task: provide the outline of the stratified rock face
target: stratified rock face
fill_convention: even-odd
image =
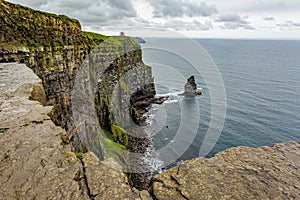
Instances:
[[[94,123],[84,122],[88,119],[95,119],[99,117],[100,126],[104,127],[114,120],[111,114],[111,107],[115,108],[114,114],[116,118],[122,114],[125,106],[126,108],[126,95],[120,95],[124,90],[126,94],[147,82],[153,82],[151,68],[145,65],[142,61],[142,54],[140,46],[131,38],[127,37],[108,37],[93,33],[83,32],[78,21],[65,16],[52,14],[34,10],[26,7],[0,0],[0,23],[1,27],[0,56],[0,62],[17,62],[24,63],[34,71],[42,80],[46,95],[46,104],[54,106],[54,111],[51,117],[55,123],[66,129],[76,150],[83,151],[93,151],[101,158],[103,157],[99,137],[101,137],[101,130],[95,128]],[[99,112],[98,116],[92,115],[95,100],[94,95],[97,91],[98,81],[100,81],[99,94],[101,98],[96,106]],[[79,86],[75,81],[78,76],[79,70],[87,66],[86,74],[83,75],[87,80]],[[72,106],[72,96],[74,101],[74,99],[85,100],[86,104],[79,108]],[[123,77],[117,89],[117,93],[113,94],[113,90],[121,77]],[[128,79],[124,79],[125,74],[130,71],[131,76],[127,75]],[[94,83],[88,82],[88,79],[94,79]],[[79,111],[73,114],[74,109]],[[125,143],[123,138],[119,139]],[[112,101],[117,98],[117,102]],[[87,113],[87,117],[82,113]],[[78,119],[74,124],[74,119]],[[106,43],[102,43],[105,39]]]
[[[89,50],[93,46],[97,45],[94,41],[85,36],[81,30],[81,26],[77,20],[71,19],[65,16],[60,16],[35,10],[19,5],[0,0],[0,24],[1,28],[0,33],[0,62],[15,62],[24,63],[34,71],[42,81],[45,91],[47,99],[47,105],[54,105],[54,110],[52,118],[56,124],[60,125],[68,130],[72,130],[71,110],[70,95],[78,68],[88,54]]]
[[[160,200],[179,199],[189,199],[193,200],[206,199],[285,199],[300,199],[300,143],[291,142],[276,144],[272,147],[263,147],[255,149],[246,147],[238,147],[229,149],[222,152],[211,158],[198,158],[181,163],[180,165],[155,176],[153,179],[152,192],[156,198]]]
[[[7,199],[89,199],[87,195],[81,189],[78,182],[74,179],[80,170],[75,154],[71,152],[66,133],[62,128],[55,126],[48,115],[51,113],[53,108],[49,106],[44,107],[37,101],[32,101],[28,99],[34,99],[39,100],[38,96],[43,96],[43,90],[40,79],[28,68],[23,64],[0,64],[0,161],[0,181],[1,185],[0,190],[0,198],[4,200]],[[33,92],[35,87],[39,88],[40,93]],[[63,145],[62,137],[66,143]]]

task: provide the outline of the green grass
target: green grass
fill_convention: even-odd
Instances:
[[[71,18],[65,15],[60,15],[58,16],[62,21],[67,22],[69,20],[73,21],[71,22],[79,23],[79,21],[77,19]]]
[[[117,160],[119,160],[119,157],[123,157],[123,150],[126,150],[126,147],[120,144],[116,143],[111,140],[107,138],[104,138],[104,144],[106,152],[108,157],[111,157]]]
[[[106,130],[102,130],[102,132],[107,138],[112,140],[113,139],[112,134],[111,132]]]
[[[109,37],[110,36],[106,36],[101,34],[91,32],[83,31],[82,30],[82,35],[90,39],[91,40],[103,40],[103,41],[108,39]]]
[[[116,140],[123,141],[123,144],[127,146],[128,144],[128,136],[126,132],[123,128],[118,126],[114,124],[112,127],[112,131],[115,142]]]

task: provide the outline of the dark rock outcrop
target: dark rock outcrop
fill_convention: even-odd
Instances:
[[[135,111],[136,112],[131,112],[131,116],[133,120],[136,124],[140,125],[144,123],[145,118],[144,114],[149,110],[151,105],[154,104],[161,104],[170,97],[166,96],[158,97],[155,97],[155,90],[147,91],[149,90],[141,89],[132,94],[130,98],[130,103],[131,107],[130,109]],[[153,87],[154,89],[154,84],[150,84],[152,85],[149,87]]]
[[[300,199],[300,143],[294,142],[288,142],[286,143],[276,144],[272,147],[251,148],[247,147],[238,147],[229,149],[219,153],[211,158],[198,158],[191,160],[182,162],[179,166],[165,171],[153,177],[153,184],[151,188],[151,192],[158,200],[181,199],[188,199],[192,200],[205,199],[292,199]]]
[[[201,91],[197,91],[197,86],[195,82],[194,76],[191,76],[191,77],[187,79],[187,82],[184,87],[184,93],[183,93],[179,95],[186,96],[192,96],[201,95],[202,93]]]

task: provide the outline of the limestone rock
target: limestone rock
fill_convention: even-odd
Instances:
[[[1,79],[1,84],[5,84],[7,87],[0,87],[1,91],[0,100],[0,129],[2,130],[0,134],[0,181],[1,185],[0,190],[0,195],[2,200],[9,199],[88,199],[87,195],[81,191],[78,183],[74,178],[76,174],[80,169],[78,165],[77,158],[72,157],[72,163],[68,162],[68,155],[72,155],[69,145],[63,145],[60,137],[67,133],[61,128],[54,125],[48,115],[52,110],[51,106],[44,107],[37,101],[28,100],[34,87],[40,81],[32,71],[24,65],[12,64],[0,64],[0,78],[4,75],[7,79]],[[19,70],[14,71],[15,67]]]
[[[142,190],[142,192],[141,190],[139,194],[141,199],[142,200],[153,200],[151,196],[148,191],[144,190]]]
[[[139,199],[137,194],[130,188],[127,178],[124,173],[108,166],[99,161],[95,154],[89,152],[84,154],[82,159],[84,164],[86,180],[90,190],[91,196],[95,197],[95,200],[120,199],[125,200]]]
[[[151,191],[158,200],[171,199],[189,199],[193,200],[206,199],[300,199],[300,143],[294,142],[288,142],[286,143],[276,144],[272,147],[251,148],[245,147],[238,147],[229,149],[222,152],[211,158],[198,158],[183,162],[178,166],[163,172],[154,176]]]

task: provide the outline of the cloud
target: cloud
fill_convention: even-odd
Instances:
[[[286,23],[277,24],[278,27],[285,28],[300,28],[300,23],[289,20],[287,21],[284,22]]]
[[[233,30],[241,28],[244,29],[248,30],[252,30],[256,29],[252,26],[251,26],[249,21],[245,20],[245,16],[244,18],[239,15],[235,14],[228,14],[224,15],[220,15],[216,20],[215,18],[215,22],[224,23],[224,25],[220,27],[223,29],[228,29]]]
[[[226,15],[221,15],[214,21],[219,22],[232,22],[244,24],[247,24],[248,22],[242,18],[242,17],[236,14],[228,14]]]
[[[9,0],[9,2],[15,3],[28,6],[35,9],[39,9],[41,5],[49,3],[48,2],[48,0],[42,0],[44,1],[38,0],[29,0],[31,1],[25,0]]]
[[[155,18],[172,17],[181,17],[186,16],[191,17],[204,16],[210,16],[218,12],[215,6],[216,5],[208,5],[207,3],[203,2],[196,2],[177,0],[149,0],[150,5],[154,8],[154,12],[153,13]]]
[[[287,23],[295,27],[300,27],[300,23],[294,22],[290,20],[285,22],[287,22]]]
[[[127,18],[133,18],[137,16],[135,8],[130,0],[125,1],[121,0],[63,0],[65,1],[57,0],[48,0],[44,1],[38,0],[33,0],[29,1],[25,0],[11,0],[11,2],[20,3],[27,6],[37,9],[58,14],[63,14],[80,20],[81,24],[88,25],[99,23],[103,25],[107,25],[112,23],[116,23],[120,24],[120,20],[121,21]]]
[[[228,23],[224,23],[224,26],[221,26],[222,29],[226,29],[235,30],[241,28],[247,30],[254,30],[256,29],[252,26],[247,24],[241,24],[229,22]]]
[[[268,21],[275,21],[275,18],[273,17],[264,17],[263,20]]]
[[[201,31],[213,29],[213,26],[211,21],[207,20],[203,23],[197,20],[195,20],[191,22],[184,21],[180,20],[171,20],[165,23],[166,24],[161,25],[161,28],[170,28],[177,31],[183,30],[184,31],[190,31],[192,30],[197,31]]]

